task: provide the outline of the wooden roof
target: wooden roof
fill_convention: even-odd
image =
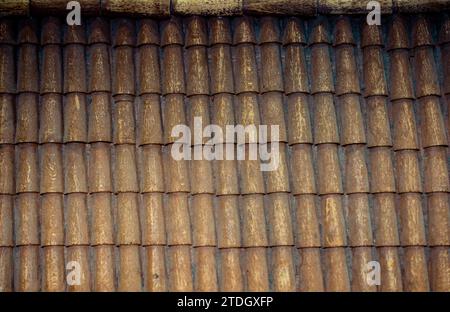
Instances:
[[[385,16],[382,27],[366,25],[364,17],[320,17],[309,19],[241,16],[236,18],[172,17],[166,20],[93,18],[71,28],[58,18],[0,20],[0,291],[243,291],[450,291],[448,137],[450,93],[450,20],[441,15]],[[200,116],[205,124],[279,125],[280,165],[276,171],[260,172],[259,160],[175,161],[169,153],[176,139],[170,135],[173,125],[185,123],[192,126],[194,116]],[[365,264],[375,259],[381,264],[381,286],[366,284]],[[77,260],[81,269],[81,285],[66,285],[66,263]],[[216,144],[236,146],[225,140]]]

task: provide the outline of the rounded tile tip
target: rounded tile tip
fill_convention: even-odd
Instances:
[[[301,20],[295,17],[291,17],[293,18],[289,18],[285,26],[283,38],[283,44],[286,45],[296,43],[300,43],[305,44],[306,42],[303,23]]]
[[[41,43],[42,45],[49,44],[60,44],[61,42],[61,36],[60,32],[61,26],[61,20],[55,17],[48,17],[43,20],[42,24],[41,39]]]
[[[209,37],[210,45],[219,44],[231,44],[232,42],[230,27],[230,22],[228,18],[222,17],[213,17],[209,19],[210,39]]]
[[[350,44],[354,45],[355,44],[352,31],[350,20],[346,17],[340,17],[337,21],[336,26],[335,24],[334,44],[335,46],[343,44]]]
[[[204,18],[199,16],[193,16],[186,19],[186,41],[185,45],[188,47],[199,45],[207,45],[207,38],[206,23]]]
[[[261,18],[260,23],[260,43],[279,43],[280,41],[279,21],[277,18],[270,16],[265,16]]]
[[[253,20],[250,17],[246,16],[242,16],[244,17],[239,17],[235,19],[235,25],[234,23],[235,28],[234,35],[234,44],[249,43],[256,43],[254,32],[253,23],[252,25]]]
[[[110,43],[110,29],[108,21],[103,18],[99,17],[94,17],[90,22],[89,44],[98,43],[106,43],[106,44]]]
[[[115,24],[113,29],[115,30],[114,39],[114,45],[117,46],[133,46],[135,43],[134,39],[135,31],[135,26],[133,21],[129,19],[121,18],[116,20],[114,24]]]
[[[397,15],[393,18],[388,34],[388,47],[387,45],[388,50],[399,49],[408,49],[409,45],[408,34],[406,30],[407,25],[403,17]]]
[[[142,19],[139,24],[139,27],[137,39],[137,45],[152,44],[159,45],[160,43],[159,30],[158,23],[155,21],[151,19]]]
[[[171,18],[167,20],[162,22],[161,33],[161,45],[164,46],[172,44],[176,44],[183,45],[183,40],[182,27],[180,18],[176,17],[171,17]]]

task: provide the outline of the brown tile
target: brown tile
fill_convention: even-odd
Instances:
[[[238,171],[237,167],[238,165],[236,160],[222,160],[214,160],[215,178],[215,187],[217,195],[234,195],[239,194],[239,188]],[[222,151],[222,153],[227,153],[227,150],[232,151],[234,156],[235,152],[236,146],[232,143],[228,144],[217,145],[216,148],[220,148]]]
[[[425,46],[425,47],[414,48],[414,58],[415,88],[416,96],[419,98],[423,96],[432,95],[440,95],[440,89],[437,74],[436,65],[434,59],[434,55],[432,47]]]
[[[171,17],[171,18],[164,21],[160,23],[161,37],[161,45],[163,46],[170,45],[172,44],[183,45],[183,39],[182,30],[181,19],[177,17]]]
[[[269,276],[269,271],[267,259],[267,248],[258,247],[256,248],[247,248],[244,250],[245,256],[244,264],[246,275],[246,287],[247,291],[270,291]]]
[[[86,201],[86,194],[78,193],[74,193],[65,195],[65,227],[66,233],[65,238],[66,242],[65,246],[84,245],[89,245],[90,242],[88,226],[88,211]],[[77,256],[84,257],[84,256],[88,257],[87,252],[82,251],[81,250],[79,254],[78,251],[74,251]]]
[[[60,94],[50,93],[41,96],[41,99],[39,115],[40,118],[39,123],[39,143],[63,143],[63,125],[62,98]]]
[[[24,144],[18,144],[16,147],[16,193],[29,192],[39,192],[39,186],[38,163],[38,148],[37,144],[31,143],[26,143]],[[12,182],[12,177],[4,182],[6,182],[5,186]],[[11,188],[5,187],[8,191]],[[10,162],[12,166],[12,158]],[[5,165],[8,163],[7,161]]]
[[[353,94],[346,94],[339,97],[338,101],[340,114],[341,145],[353,144],[362,143],[366,143],[366,139],[363,118],[362,111],[361,111],[359,95]]]
[[[208,65],[208,61],[206,53],[207,50],[205,46],[202,45],[188,46],[185,53],[186,76],[190,78],[186,80],[186,91],[187,95],[209,94],[209,80]]]
[[[449,179],[447,161],[447,148],[443,146],[437,146],[435,147],[431,147],[424,150],[424,190],[426,193],[433,192],[448,192],[450,188],[449,183]]]
[[[39,122],[38,115],[38,96],[33,93],[22,93],[17,96],[16,103],[16,133],[15,131],[16,139],[16,143],[38,142],[39,129],[38,122]]]
[[[144,246],[151,245],[166,245],[166,231],[164,215],[165,215],[164,211],[163,194],[159,193],[146,193],[142,195],[142,201],[140,217],[142,232],[142,243]]]
[[[175,292],[184,291],[193,291],[193,280],[191,268],[192,263],[190,250],[189,246],[171,246],[168,251],[168,259],[169,285],[169,291]]]
[[[266,193],[283,192],[290,192],[289,179],[289,175],[287,159],[286,152],[287,148],[285,143],[281,143],[275,142],[276,143],[260,144],[259,149],[260,152],[264,151],[264,153],[268,152],[272,153],[271,158],[267,161],[263,159],[261,162],[270,163],[269,170],[265,172],[266,186]]]
[[[298,270],[299,278],[299,291],[318,292],[324,291],[324,284],[323,275],[321,267],[320,252],[320,248],[299,248],[300,262]]]
[[[333,94],[326,92],[324,93],[320,93],[313,96],[314,110],[314,117],[313,121],[314,131],[314,144],[331,143],[339,143],[339,137],[337,121],[334,103],[333,100]]]
[[[89,167],[88,171],[89,175],[88,180],[89,178],[88,186],[89,184],[89,192],[112,192],[111,165],[111,159],[110,144],[108,143],[98,142],[100,143],[94,143],[90,145],[89,158]]]
[[[217,233],[217,244],[219,248],[237,248],[241,246],[241,240],[240,221],[238,199],[240,197],[233,195],[225,195],[217,197],[217,205],[215,217],[216,221]]]
[[[53,292],[60,292],[65,291],[66,286],[65,283],[65,275],[64,246],[50,246],[42,248],[42,291]]]
[[[105,43],[95,43],[90,45],[88,49],[89,63],[89,92],[111,92],[111,87],[110,54],[109,46]],[[94,39],[91,40],[102,40],[102,38]],[[93,28],[92,31],[96,31]],[[106,39],[104,37],[103,41]]]
[[[52,44],[42,47],[42,56],[40,92],[43,93],[62,93],[62,76],[63,78],[62,69],[62,55],[60,46]]]
[[[178,245],[192,245],[191,228],[191,224],[189,214],[189,206],[188,199],[189,195],[186,193],[175,193],[167,195],[167,206],[165,215],[167,235],[167,245],[171,246]],[[179,251],[181,257],[186,251]],[[177,254],[179,252],[174,252]]]
[[[311,145],[307,144],[297,144],[292,146],[291,153],[291,171],[292,169],[291,179],[292,191],[294,195],[303,194],[312,194],[316,193],[316,185],[314,173],[312,153],[312,149]]]
[[[403,276],[404,290],[408,292],[419,292],[417,291],[425,292],[429,291],[429,282],[426,258],[424,248],[422,247],[405,247],[404,250],[403,262],[404,264],[404,272]]]
[[[396,15],[393,19],[389,29],[387,47],[389,50],[400,49],[408,49],[409,47],[407,32],[406,30],[407,26],[405,22],[405,18],[400,15]]]
[[[383,35],[381,27],[378,26],[380,25],[369,25],[368,23],[364,22],[362,23],[361,24],[361,48],[366,48],[372,46],[383,46],[383,41],[382,37]]]
[[[116,290],[115,279],[116,281],[115,268],[115,249],[113,246],[105,245],[101,245],[93,247],[93,291],[100,292],[111,292]]]
[[[268,239],[266,227],[266,219],[264,213],[264,198],[262,194],[257,194],[253,195],[248,195],[242,196],[241,207],[242,229],[243,247],[261,247],[268,246]]]
[[[73,285],[67,285],[67,290],[70,292],[86,292],[91,290],[91,282],[90,255],[90,250],[88,246],[70,246],[66,248],[66,268],[70,267],[70,271],[75,273],[74,269],[75,270],[79,270],[80,278],[77,282],[76,275],[69,276],[69,279]]]
[[[413,150],[403,150],[396,153],[395,157],[396,167],[396,174],[397,192],[401,193],[410,192],[422,192],[421,174],[419,166],[419,160],[417,152]]]
[[[165,96],[163,106],[163,115],[164,137],[164,143],[173,143],[177,141],[181,143],[181,137],[182,136],[178,137],[179,134],[175,130],[173,134],[174,126],[186,124],[185,104],[183,95],[179,94],[170,94]],[[182,142],[190,145],[190,140],[183,136]]]
[[[254,45],[249,43],[241,43],[233,48],[234,64],[235,86],[235,92],[238,94],[246,92],[259,92],[259,84],[257,70],[255,51]]]
[[[134,65],[133,48],[127,45],[128,46],[116,46],[113,51],[114,65],[115,70],[113,76],[113,95],[120,95],[124,94],[131,95],[135,93],[135,78]]]
[[[149,246],[144,248],[144,250],[147,255],[146,260],[147,262],[143,264],[146,266],[145,289],[148,291],[162,292],[167,290],[168,285],[167,284],[166,264],[165,257],[165,246]]]
[[[352,269],[351,290],[354,292],[373,292],[377,291],[377,285],[369,285],[367,282],[367,274],[366,265],[373,259],[371,247],[357,247],[351,249],[352,253]]]
[[[384,146],[392,146],[391,131],[389,121],[387,98],[383,96],[371,96],[366,98],[365,102],[366,108],[366,113],[368,117],[366,120],[367,130],[367,147]]]
[[[141,235],[139,217],[139,209],[138,194],[134,193],[118,193],[116,196],[115,214],[116,226],[116,243],[119,245],[131,245],[135,244],[137,245],[141,244]]]
[[[216,140],[212,140],[208,137],[203,137],[203,131],[205,127],[211,124],[210,118],[209,99],[208,95],[194,95],[189,97],[187,106],[188,122],[189,127],[191,130],[191,145],[210,144]],[[195,126],[196,120],[200,120],[202,127]],[[224,136],[225,134],[225,129],[222,129]]]
[[[37,46],[34,44],[26,43],[22,43],[19,48],[17,66],[17,92],[39,92],[39,80],[38,59],[38,55]],[[72,69],[68,66],[67,69],[69,71]],[[73,56],[76,57],[75,53]]]
[[[114,136],[113,142],[116,144],[135,144],[135,122],[134,101],[115,101],[114,106],[113,130]]]
[[[279,91],[282,92],[283,90],[283,86],[281,57],[280,44],[271,42],[269,43],[264,43],[259,47],[261,56],[260,64],[261,62],[261,71],[260,75],[261,77],[261,92]]]
[[[273,291],[296,291],[296,287],[295,272],[293,258],[293,248],[288,246],[282,246],[280,247],[275,247],[271,248],[271,269],[273,277]]]
[[[370,183],[370,187],[371,193],[395,192],[395,188],[394,169],[392,159],[392,150],[388,147],[378,147],[369,149],[370,177],[371,175]]]
[[[288,113],[287,118],[288,140],[289,144],[306,143],[313,143],[313,139],[312,134],[310,113],[309,108],[309,98],[307,95],[300,93],[293,93],[295,94],[290,94],[287,98]]]
[[[372,246],[373,244],[372,229],[369,206],[369,199],[368,195],[364,193],[358,194],[349,194],[347,197],[347,211],[349,245],[353,247],[359,247]],[[364,264],[368,262],[367,260]]]
[[[390,96],[391,100],[410,99],[414,98],[413,88],[411,78],[412,77],[411,73],[409,55],[409,51],[405,49],[397,49],[393,50],[389,53],[390,69],[390,76],[389,80],[391,85],[390,88]]]
[[[140,191],[144,193],[149,192],[164,192],[164,174],[163,169],[162,150],[162,146],[153,144],[141,146],[139,150],[140,158],[139,168],[140,180],[139,178],[141,184]]]
[[[369,193],[369,183],[367,166],[366,161],[366,149],[364,145],[360,144],[352,144],[345,147],[345,191],[347,194],[356,193]]]
[[[0,23],[0,41],[3,43],[11,44],[11,45],[15,43],[15,35],[14,33],[16,24],[15,24],[13,19],[7,18],[3,18]]]
[[[49,193],[51,194],[45,194],[41,196],[40,208],[39,210],[40,214],[41,242],[41,246],[64,246],[64,208],[63,195],[61,194]],[[53,250],[49,250],[49,256],[53,258],[61,251]]]
[[[302,20],[298,18],[294,17],[290,17],[286,22],[286,24],[284,28],[283,40],[283,44],[285,45],[299,43],[305,44],[307,42],[306,41],[304,33],[304,24]]]
[[[138,60],[137,67],[139,69],[137,73],[139,88],[139,94],[155,93],[159,94],[161,93],[160,76],[160,56],[159,47],[155,45],[151,44],[146,44],[139,46],[138,51],[137,62]],[[150,38],[147,40],[151,40]]]
[[[321,243],[319,227],[319,223],[316,199],[316,195],[300,195],[295,197],[296,205],[296,220],[297,226],[295,227],[297,232],[296,239],[296,246],[299,248],[317,247],[321,247]]]
[[[189,165],[188,161],[183,159],[177,161],[172,155],[172,150],[178,150],[181,148],[187,148],[179,143],[174,143],[164,147],[163,156],[164,169],[165,181],[165,191],[169,193],[176,192],[190,192],[190,180],[188,167]]]
[[[102,17],[94,17],[89,20],[90,31],[88,35],[88,43],[92,45],[92,44],[99,43],[104,43],[109,44],[110,42],[110,25],[109,20],[106,19]]]
[[[41,248],[38,246],[20,246],[15,248],[15,258],[16,260],[14,266],[15,274],[14,281],[15,291],[20,292],[35,292],[40,290],[40,278],[39,257],[39,253]]]
[[[449,263],[448,248],[444,247],[440,247],[431,249],[429,267],[430,285],[432,291],[440,291],[442,292],[449,291],[450,287],[450,281],[447,273],[448,271]]]
[[[208,49],[210,59],[211,59],[210,63],[211,91],[212,94],[223,93],[234,93],[234,85],[233,68],[231,54],[231,49],[228,44],[216,44]]]
[[[338,146],[334,144],[321,144],[317,146],[317,159],[318,181],[318,190],[319,194],[325,194],[342,193],[343,191],[341,176],[338,153]]]
[[[393,134],[394,150],[411,149],[418,149],[418,141],[416,131],[416,123],[414,114],[413,101],[404,99],[406,100],[399,100],[392,103],[392,120],[397,121],[393,123],[394,136]]]
[[[232,42],[231,35],[230,22],[227,17],[212,17],[208,19],[209,37],[209,41],[210,45],[221,44],[231,44]]]
[[[7,247],[5,246],[14,247],[14,228],[13,224],[14,220],[13,210],[14,204],[14,199],[12,195],[0,195],[0,247]]]
[[[90,220],[90,243],[94,246],[110,244],[111,245],[115,243],[115,239],[114,235],[115,229],[115,225],[113,217],[111,194],[107,192],[100,193],[93,193],[88,196],[88,204]],[[98,253],[104,254],[108,251],[98,251]],[[99,257],[107,257],[105,256],[99,255]]]
[[[398,210],[400,225],[400,239],[402,246],[422,246],[426,245],[425,229],[424,224],[424,219],[422,209],[422,202],[421,195],[417,193],[405,193],[400,195],[399,194]]]
[[[360,93],[360,89],[359,80],[356,62],[355,60],[354,47],[350,45],[344,44],[346,45],[340,45],[335,48],[335,54],[336,62],[335,60],[336,72],[336,94],[341,95],[351,93]]]
[[[194,249],[193,259],[196,266],[194,281],[194,287],[195,291],[204,292],[208,292],[218,291],[218,285],[216,267],[216,261],[215,257],[216,249],[213,247],[198,247]]]
[[[228,249],[220,249],[220,268],[219,270],[220,288],[221,291],[242,291],[244,288],[244,278],[242,273],[241,256],[241,249],[237,248],[230,248]]]
[[[114,189],[116,193],[129,192],[138,192],[139,190],[138,180],[137,173],[136,152],[136,148],[134,145],[126,144],[119,144],[114,146],[115,155],[114,178]]]
[[[331,65],[330,58],[329,46],[325,44],[315,44],[311,46],[311,77],[313,77],[311,85],[311,93],[330,92],[334,92],[333,78],[332,73],[332,69]]]
[[[284,101],[282,93],[278,92],[267,92],[262,95],[260,104],[261,116],[261,122],[263,125],[267,125],[267,138],[268,142],[278,141],[281,142],[287,142],[287,131],[286,127],[284,107],[285,107]],[[272,128],[274,126],[278,126],[278,139],[274,138]]]
[[[79,93],[70,93],[65,96],[64,111],[63,113],[64,117],[64,142],[87,142],[87,125],[86,98],[85,94]]]
[[[86,161],[85,157],[86,153],[86,149],[85,144],[79,143],[69,143],[64,146],[64,150],[65,186],[65,193],[87,192],[86,165]],[[42,189],[42,182],[41,187]]]
[[[438,97],[434,96],[427,96],[419,99],[420,115],[420,126],[422,137],[421,144],[424,148],[432,146],[443,145],[447,145],[447,138],[445,133],[445,129],[443,116],[441,110],[441,105]]]
[[[268,195],[267,194],[268,216],[269,240],[270,246],[290,246],[294,245],[294,241],[293,230],[292,224],[289,198],[289,194],[285,193],[273,193]],[[283,255],[285,252],[280,251]]]
[[[75,25],[71,26],[67,25],[64,29],[64,43],[67,44],[85,44],[86,42],[85,33],[85,29],[84,25]]]
[[[135,24],[133,20],[125,18],[118,18],[113,21],[113,26],[116,30],[115,37],[113,41],[114,46],[135,46]]]
[[[85,49],[83,45],[79,44],[66,44],[63,50],[64,60],[64,93],[77,92],[87,92],[86,79],[86,70],[85,53]]]
[[[325,195],[321,196],[322,234],[323,239],[322,247],[339,247],[347,245],[346,232],[346,228],[344,218],[343,210],[342,199],[340,195]]]
[[[133,245],[129,245],[125,246],[119,246],[119,253],[118,288],[117,290],[121,292],[134,292],[142,290],[142,282],[141,280],[142,272],[140,260],[140,247]]]
[[[111,101],[110,94],[106,92],[95,92],[91,94],[91,99],[89,107],[88,116],[88,142],[112,142],[112,128],[111,105]]]
[[[184,68],[183,59],[183,51],[181,46],[176,44],[171,44],[163,47],[162,72],[162,90],[163,94],[168,94],[177,93],[184,94],[186,90],[185,89]]]
[[[305,52],[303,46],[299,44],[290,44],[285,47],[284,75],[285,77],[284,82],[284,86],[286,94],[289,94],[297,92],[309,92],[309,86],[307,69],[306,65]]]
[[[14,272],[13,263],[13,247],[0,247],[0,290],[3,292],[12,292],[14,288],[13,287]]]
[[[330,248],[324,250],[324,254],[325,274],[325,288],[327,292],[334,291],[346,292],[350,291],[350,285],[349,274],[346,261],[346,253],[344,248]]]
[[[40,194],[49,193],[64,193],[63,167],[62,146],[61,144],[48,143],[39,146],[40,158]]]
[[[262,172],[260,166],[260,160],[256,148],[257,148],[256,144],[246,144],[237,147],[239,155],[239,148],[244,155],[245,159],[238,161],[239,168],[240,182],[240,186],[241,194],[265,194],[265,189]],[[254,150],[254,152],[250,153],[250,150]]]
[[[12,144],[14,143],[15,129],[14,106],[14,99],[12,95],[6,94],[1,94],[0,97],[0,143],[5,144],[5,143]]]
[[[0,54],[1,58],[0,67],[0,91],[6,93],[14,93],[16,90],[16,85],[15,87],[16,79],[15,81],[16,76],[14,60],[14,47],[11,45],[2,44],[0,48]]]
[[[137,136],[139,145],[150,144],[163,144],[163,132],[161,114],[160,99],[159,95],[153,94],[146,94],[141,97],[138,106],[139,107]]]
[[[396,292],[403,291],[402,278],[401,266],[400,261],[396,247],[383,247],[377,249],[378,253],[378,258],[380,263],[381,271],[381,284],[379,287],[379,291],[386,292]]]
[[[233,42],[235,45],[243,43],[252,43],[252,44],[256,43],[256,42],[253,25],[254,21],[251,17],[247,16],[242,16],[244,17],[237,17],[234,21],[234,35]]]
[[[382,96],[387,96],[387,87],[385,77],[385,73],[383,57],[382,51],[379,46],[370,46],[363,49],[363,70],[365,90],[364,95],[367,96],[373,96],[377,95]]]
[[[395,194],[391,193],[381,193],[373,195],[373,215],[374,217],[373,222],[374,226],[375,242],[376,246],[382,247],[387,246],[399,246],[399,236],[397,216],[396,209]],[[387,251],[388,255],[389,254],[393,253]]]
[[[214,211],[215,207],[213,202],[214,196],[210,194],[196,194],[191,197],[190,215],[192,220],[192,239],[193,247],[199,247],[195,249],[197,249],[204,246],[213,247],[217,245],[216,239],[216,235],[214,217]],[[210,254],[206,250],[205,253]]]
[[[235,99],[235,104],[236,124],[241,125],[245,127],[249,127],[251,131],[246,131],[245,136],[245,143],[258,143],[259,134],[258,127],[261,123],[258,96],[254,93],[247,92],[238,95]],[[242,144],[242,138],[238,136],[237,139],[237,144]]]
[[[448,193],[432,193],[427,196],[427,205],[428,227],[428,239],[429,245],[434,246],[448,245],[450,241],[449,229],[450,229],[448,213],[449,209],[449,200]]]
[[[21,187],[15,188],[15,175],[14,171],[15,155],[15,150],[14,145],[4,144],[0,144],[0,194],[15,194],[17,190],[21,188]],[[17,146],[21,151],[17,153],[22,156],[22,161],[17,160],[17,164],[22,166],[21,172],[27,172],[25,167],[28,162],[25,158],[25,154],[22,150],[27,149],[22,146]],[[20,182],[22,183],[22,188],[25,189],[27,182],[18,176]],[[35,164],[31,163],[31,168],[33,175],[36,171]],[[21,167],[17,167],[18,173]],[[36,161],[36,159],[33,160]]]

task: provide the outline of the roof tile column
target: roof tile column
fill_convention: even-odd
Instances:
[[[308,75],[305,56],[305,48],[306,42],[304,32],[303,22],[295,18],[291,18],[286,21],[283,40],[285,52],[284,80],[285,93],[287,97],[288,113],[288,142],[290,146],[290,162],[292,185],[292,193],[295,197],[296,209],[296,246],[299,252],[300,262],[298,269],[300,291],[324,291],[324,286],[320,255],[320,249],[321,245],[317,207],[318,200],[313,162],[313,155],[312,146],[313,140],[310,115],[310,100]]]
[[[367,119],[367,144],[369,148],[370,176],[370,189],[372,194],[375,235],[375,243],[381,268],[381,280],[380,291],[402,291],[401,269],[398,251],[399,242],[398,225],[395,203],[395,190],[394,167],[392,161],[392,143],[387,98],[387,89],[383,59],[383,45],[380,28],[376,26],[369,26],[364,22],[362,29],[361,45],[363,56],[363,67],[365,90],[364,94],[366,103]]]
[[[220,291],[242,291],[244,287],[243,275],[241,267],[241,241],[239,199],[239,188],[237,168],[237,160],[214,160],[216,204],[216,211],[217,243],[219,249],[220,259],[218,269]],[[234,103],[233,99],[234,87],[233,70],[230,45],[232,44],[230,25],[228,18],[209,18],[209,41],[210,47],[208,51],[211,60],[210,65],[212,104],[212,123],[218,125],[224,134],[227,125],[235,126]],[[235,145],[231,138],[224,137],[222,141],[216,141],[215,149],[222,149],[224,154],[229,148],[235,155]]]
[[[352,254],[352,277],[351,286],[353,291],[376,291],[376,285],[368,285],[366,275],[366,264],[373,260],[372,249],[373,244],[372,229],[369,208],[369,181],[366,160],[366,139],[362,113],[360,105],[360,89],[355,54],[354,41],[350,21],[346,18],[339,18],[335,27],[334,41],[336,60],[336,91],[340,114],[341,143],[344,147],[345,163],[345,189],[346,197],[349,243]]]
[[[427,19],[419,15],[413,26],[414,68],[416,95],[418,103],[420,119],[419,125],[420,129],[424,171],[424,190],[427,200],[428,222],[428,244],[431,248],[429,265],[430,285],[432,291],[450,291],[450,285],[448,249],[450,244],[449,227],[449,203],[448,199],[449,185],[447,140],[441,108],[440,97],[441,92],[439,84],[434,56],[434,47]]]
[[[394,129],[393,145],[395,153],[396,171],[396,184],[398,196],[397,202],[400,221],[400,242],[403,248],[403,263],[404,267],[403,276],[403,286],[406,291],[427,291],[429,287],[424,246],[426,242],[421,198],[422,186],[419,167],[419,158],[418,151],[419,147],[416,129],[416,122],[414,112],[414,97],[409,60],[409,46],[405,22],[398,16],[393,19],[389,34],[388,48],[391,66],[390,71],[392,114]]]
[[[199,128],[200,132],[196,133],[195,119],[200,119],[204,127],[210,124],[209,97],[210,90],[207,53],[206,49],[207,41],[206,22],[202,17],[195,16],[185,19],[186,32],[185,37],[185,46],[186,50],[185,57],[187,82],[186,86],[188,101],[188,122],[193,135],[191,143],[193,150],[191,164],[191,179],[196,182],[191,184],[191,208],[194,254],[196,266],[194,277],[195,279],[194,288],[199,291],[217,291],[218,289],[215,254],[216,250],[216,234],[214,218],[214,188],[212,162],[202,156],[201,160],[194,159],[196,149],[202,152],[204,148],[212,148],[211,143],[206,146],[204,141],[197,139],[202,137],[203,128]]]
[[[42,291],[64,291],[66,286],[64,252],[64,220],[63,195],[64,189],[63,166],[63,157],[62,153],[63,145],[62,88],[62,64],[60,22],[58,18],[49,18],[43,21],[41,38],[42,52],[42,61],[40,91],[41,95],[39,138],[40,144],[40,182],[41,204],[40,213],[42,257],[43,262]]]
[[[0,291],[5,292],[14,290],[13,282],[14,278],[13,255],[15,242],[14,241],[14,196],[16,192],[15,187],[15,174],[14,170],[15,158],[15,119],[14,114],[16,85],[15,76],[14,58],[15,48],[15,40],[13,32],[14,22],[3,18],[0,22],[0,61],[0,157],[0,259]]]
[[[110,28],[109,21],[101,18],[94,18],[89,21],[91,31],[88,38],[88,47],[89,93],[88,144],[89,156],[89,187],[88,204],[91,227],[90,231],[91,237],[90,243],[93,251],[93,291],[114,291],[116,287],[115,261],[114,231],[112,211],[112,191],[110,149],[110,144],[112,140],[111,97],[110,47]]]
[[[161,44],[163,51],[162,78],[162,91],[164,96],[163,111],[164,143],[164,163],[165,189],[167,193],[166,221],[168,254],[169,291],[190,291],[194,289],[193,282],[191,252],[192,240],[189,210],[189,202],[190,182],[188,172],[189,164],[187,160],[177,160],[172,157],[171,150],[188,148],[191,142],[175,142],[177,138],[170,135],[173,127],[177,125],[186,124],[185,103],[185,78],[183,60],[183,39],[181,19],[174,17],[160,23],[161,35]]]
[[[166,291],[168,286],[166,278],[166,263],[165,258],[166,232],[164,217],[164,179],[162,158],[163,138],[160,101],[161,90],[159,54],[160,45],[158,24],[155,20],[146,19],[140,21],[138,33],[138,67],[139,103],[138,140],[140,155],[139,162],[140,166],[140,190],[142,194],[141,216],[142,234],[142,243],[144,247],[144,254],[145,290],[150,291]]]
[[[28,19],[19,21],[19,31],[18,38],[19,50],[17,74],[16,125],[15,141],[16,145],[16,190],[15,217],[15,237],[16,253],[19,260],[15,267],[15,291],[40,291],[39,253],[40,249],[39,226],[39,196],[38,131],[38,106],[39,76],[37,52],[38,39],[36,35],[36,26],[34,21]]]
[[[314,26],[310,37],[312,68],[312,91],[314,103],[314,141],[317,150],[318,190],[320,197],[323,222],[323,239],[325,270],[325,288],[329,291],[350,291],[350,284],[346,260],[345,249],[347,245],[346,232],[343,211],[342,195],[343,191],[340,165],[339,160],[339,136],[336,115],[333,98],[334,90],[332,71],[330,59],[330,48],[328,28],[324,20],[320,20]]]
[[[246,132],[244,144],[237,142],[236,148],[245,154],[245,159],[238,161],[240,177],[241,204],[242,232],[243,246],[245,250],[244,258],[246,290],[251,291],[266,291],[270,290],[269,279],[269,272],[267,260],[267,254],[268,240],[266,228],[266,221],[264,211],[264,184],[263,177],[260,167],[260,161],[259,156],[252,160],[249,154],[251,149],[258,148],[258,136]],[[258,100],[259,85],[257,71],[255,48],[255,38],[252,19],[248,17],[239,17],[234,20],[234,24],[233,52],[235,60],[234,66],[236,103],[235,101],[236,123],[245,127],[250,126],[258,127],[260,123],[260,114]]]
[[[65,227],[66,263],[75,261],[80,270],[81,276],[80,284],[68,285],[68,291],[91,291],[90,250],[90,244],[88,222],[86,172],[86,163],[87,123],[86,100],[87,87],[86,76],[85,48],[86,42],[84,26],[66,26],[64,36],[64,107],[63,111],[64,119],[64,145],[63,149],[64,159],[64,170],[65,182],[64,186],[65,208]]]
[[[277,165],[274,170],[265,172],[266,188],[266,202],[268,207],[269,244],[271,248],[271,268],[273,279],[273,290],[278,291],[294,291],[296,287],[293,251],[294,240],[291,219],[289,178],[286,151],[287,133],[284,112],[284,99],[283,95],[284,87],[282,77],[281,53],[280,48],[281,44],[278,19],[270,17],[262,17],[260,21],[261,31],[259,41],[259,49],[261,56],[261,108],[262,124],[268,127],[267,131],[268,143],[260,147],[272,153],[270,161]],[[272,125],[279,126],[279,138],[272,138]]]

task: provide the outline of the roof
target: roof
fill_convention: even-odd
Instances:
[[[0,19],[0,291],[191,291],[324,291],[450,291],[448,138],[450,91],[450,21],[444,14],[434,15],[396,15],[383,17],[382,27],[366,25],[364,16],[322,16],[304,19],[296,17],[171,17],[164,20],[98,17],[86,18],[81,26],[67,26],[59,17]],[[176,124],[188,124],[192,130],[195,116],[201,117],[203,125],[279,125],[279,138],[268,142],[268,146],[279,144],[280,165],[273,171],[260,171],[260,160],[175,160],[170,152],[179,146],[171,131]],[[381,286],[367,284],[365,272],[370,261],[381,263]],[[66,285],[66,263],[80,267],[80,285]],[[224,139],[215,143],[216,147],[239,147]],[[257,143],[246,137],[245,150]],[[184,145],[206,145],[201,139]]]

